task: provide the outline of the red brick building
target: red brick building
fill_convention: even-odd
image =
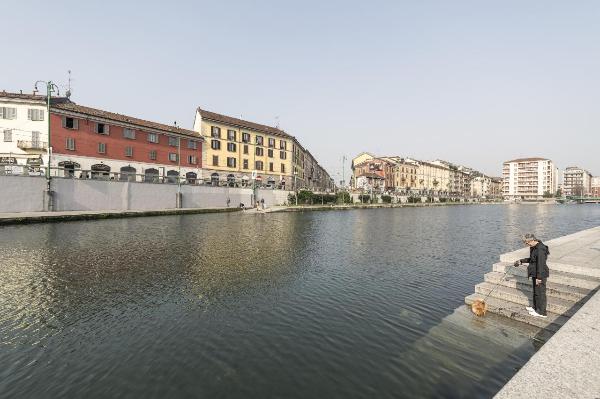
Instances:
[[[194,183],[201,174],[202,162],[202,137],[193,131],[83,106],[70,102],[52,104],[50,117],[52,158],[53,175],[135,181],[156,182],[162,181],[175,182],[180,173],[190,183]]]

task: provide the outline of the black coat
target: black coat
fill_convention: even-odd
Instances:
[[[529,277],[540,279],[547,278],[549,277],[549,269],[546,262],[549,254],[549,250],[547,246],[540,241],[534,247],[530,247],[530,257],[521,259],[521,263],[528,263],[527,269]]]

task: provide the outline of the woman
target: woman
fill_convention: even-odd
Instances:
[[[533,307],[525,307],[532,316],[545,318],[547,315],[546,309],[547,305],[546,294],[546,282],[549,275],[549,269],[546,263],[547,258],[549,254],[549,248],[537,239],[534,234],[524,234],[523,239],[524,243],[530,247],[530,257],[521,259],[515,262],[515,267],[524,263],[528,264],[527,268],[528,276],[532,278],[533,294]]]

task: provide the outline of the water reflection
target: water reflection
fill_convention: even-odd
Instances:
[[[483,327],[456,310],[501,253],[520,247],[519,233],[532,230],[545,239],[599,224],[600,207],[516,206],[474,206],[258,215],[195,215],[8,227],[0,229],[0,362],[0,396],[7,397],[159,397],[188,395],[242,397],[383,397],[490,396],[534,351],[527,333],[515,328]]]

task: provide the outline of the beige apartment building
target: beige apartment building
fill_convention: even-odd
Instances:
[[[558,187],[558,171],[551,160],[544,158],[533,157],[510,160],[503,163],[503,195],[506,200],[540,200],[547,196],[554,196]]]
[[[448,194],[450,185],[450,168],[440,163],[419,161],[419,167],[417,170],[417,175],[418,189],[425,194]]]
[[[329,190],[333,188],[329,175],[295,137],[278,128],[252,122],[208,111],[198,108],[194,123],[194,131],[199,132],[205,140],[203,155],[203,178],[215,185],[231,185],[248,186],[254,181],[259,185],[274,188],[293,190],[300,189]]]
[[[592,177],[591,173],[584,169],[576,166],[566,168],[563,174],[563,183],[562,187],[564,196],[586,196],[591,194],[591,187]]]
[[[393,179],[395,191],[411,192],[419,189],[418,177],[419,173],[419,162],[409,159],[399,158],[395,163],[393,167]]]

